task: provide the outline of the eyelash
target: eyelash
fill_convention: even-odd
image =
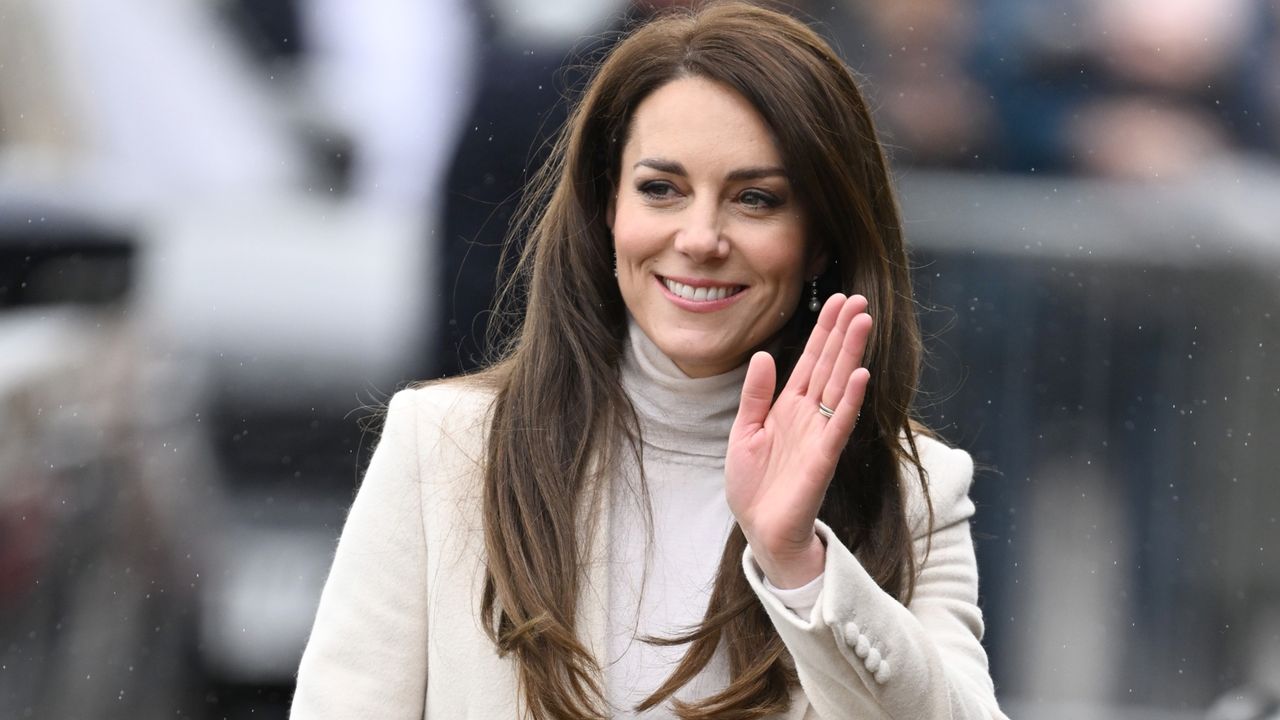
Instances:
[[[675,188],[669,183],[662,181],[651,181],[641,184],[638,189],[640,193],[651,199],[662,200],[667,199],[671,196],[666,192],[657,192],[660,191],[674,191]]]
[[[749,203],[744,203],[748,208],[759,210],[776,208],[782,205],[782,201],[770,193],[757,189],[747,189],[740,193],[737,198],[740,203],[747,198],[757,198],[755,204]],[[665,181],[649,181],[640,185],[639,189],[640,193],[651,199],[658,200],[665,200],[670,198],[670,192],[676,191],[673,185]]]
[[[776,208],[782,204],[781,200],[772,194],[759,190],[753,189],[749,189],[739,195],[740,202],[748,196],[754,196],[759,198],[756,205],[749,205],[749,207],[760,209],[772,209]]]

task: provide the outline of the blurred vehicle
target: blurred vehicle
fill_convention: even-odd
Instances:
[[[295,74],[251,63],[214,6],[126,2],[108,9],[82,0],[18,0],[0,31],[0,126],[0,223],[10,255],[0,267],[0,303],[6,306],[0,362],[0,583],[0,717],[229,717],[282,712],[341,524],[360,474],[361,414],[376,415],[378,403],[420,368],[435,284],[429,272],[435,194],[430,159],[449,147],[449,103],[465,104],[466,6],[427,28],[439,41],[420,42],[414,13],[439,12],[410,3],[353,15],[362,23],[338,23],[321,11],[345,5],[313,3],[295,8],[330,24],[301,44],[316,56]],[[117,237],[129,262],[125,286],[91,309],[25,310],[42,286],[92,287],[114,275],[84,242],[48,262],[80,213],[92,213],[91,231]],[[341,80],[383,102],[328,108],[326,91],[343,100]],[[388,62],[401,80],[367,84],[359,67]],[[414,151],[385,125],[414,134]],[[419,88],[408,62],[434,80]],[[131,684],[106,667],[147,677]],[[94,608],[82,621],[73,611]]]
[[[128,293],[135,269],[136,245],[127,232],[53,208],[0,201],[0,669],[0,716],[17,718],[190,717],[198,708],[190,660],[202,525],[197,511],[203,486],[201,446],[184,381],[138,340],[136,324],[128,312]]]
[[[373,440],[363,428],[400,384],[417,374],[433,296],[431,283],[424,280],[429,235],[423,214],[331,200],[275,196],[256,203],[178,209],[157,215],[143,226],[136,309],[138,318],[178,364],[203,377],[197,402],[214,478],[205,520],[212,525],[198,597],[197,648],[202,669],[219,702],[259,703],[279,709],[288,696],[341,527]]]
[[[332,203],[278,198],[260,208],[176,211],[116,232],[72,220],[62,211],[7,205],[0,235],[0,574],[0,717],[228,717],[266,696],[277,713],[288,695],[337,537],[368,452],[360,415],[376,416],[378,406],[415,367],[431,306],[422,276],[425,231],[420,218]]]

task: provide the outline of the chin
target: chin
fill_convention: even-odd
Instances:
[[[687,374],[693,377],[698,377],[724,373],[734,369],[746,361],[750,353],[734,352],[730,351],[710,353],[703,348],[698,351],[689,351],[689,346],[682,342],[678,347],[664,346],[660,344],[659,348],[678,366]]]

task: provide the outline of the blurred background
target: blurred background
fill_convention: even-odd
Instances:
[[[366,422],[398,386],[476,367],[502,239],[524,180],[540,162],[587,65],[614,41],[613,31],[667,3],[614,0],[388,0],[369,4],[343,0],[0,0],[0,718],[284,718],[297,664],[341,525],[376,435]],[[1280,2],[1261,0],[829,0],[789,5],[833,42],[864,82],[898,176],[930,355],[920,413],[980,463],[975,524],[992,670],[1002,701],[1013,718],[1280,718],[1280,163]]]

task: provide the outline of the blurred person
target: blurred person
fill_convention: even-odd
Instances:
[[[973,56],[980,27],[974,0],[907,0],[891,2],[848,1],[827,11],[834,38],[845,48],[846,60],[867,77],[875,89],[872,102],[877,122],[893,152],[894,164],[970,169],[988,167],[998,133],[995,110],[986,91],[973,72]]]
[[[1250,76],[1269,32],[1258,0],[1179,0],[1172,2],[1137,0],[1012,3],[1007,0],[984,0],[983,74],[993,93],[1005,131],[1003,156],[1006,169],[1022,172],[1073,172],[1124,179],[1175,179],[1193,174],[1211,159],[1241,150],[1265,150],[1268,140],[1262,122],[1263,103]]]
[[[1254,32],[1259,7],[1250,0],[1180,0],[1173,2],[1092,0],[1087,6],[1091,55],[1103,59],[1120,93],[1085,103],[1067,127],[1067,138],[1083,168],[1094,174],[1116,177],[1184,177],[1202,165],[1205,160],[1253,140],[1242,73],[1249,58],[1246,48],[1257,47]]]
[[[575,109],[521,216],[530,234],[508,291],[524,322],[500,361],[476,374],[402,391],[392,399],[382,437],[346,524],[299,673],[292,717],[649,717],[789,717],[1002,718],[986,666],[969,521],[972,462],[910,420],[920,349],[900,221],[882,150],[854,76],[815,33],[784,15],[741,3],[720,3],[660,17],[627,36],[605,59]]]
[[[529,38],[503,25],[503,15],[477,3],[480,38],[475,91],[460,134],[446,165],[441,223],[439,310],[427,352],[432,358],[430,374],[451,376],[481,367],[485,358],[484,340],[489,332],[489,309],[495,294],[502,239],[509,228],[522,187],[547,158],[551,136],[567,119],[561,95],[566,70],[595,49],[594,43],[575,50],[571,40],[551,33]]]

